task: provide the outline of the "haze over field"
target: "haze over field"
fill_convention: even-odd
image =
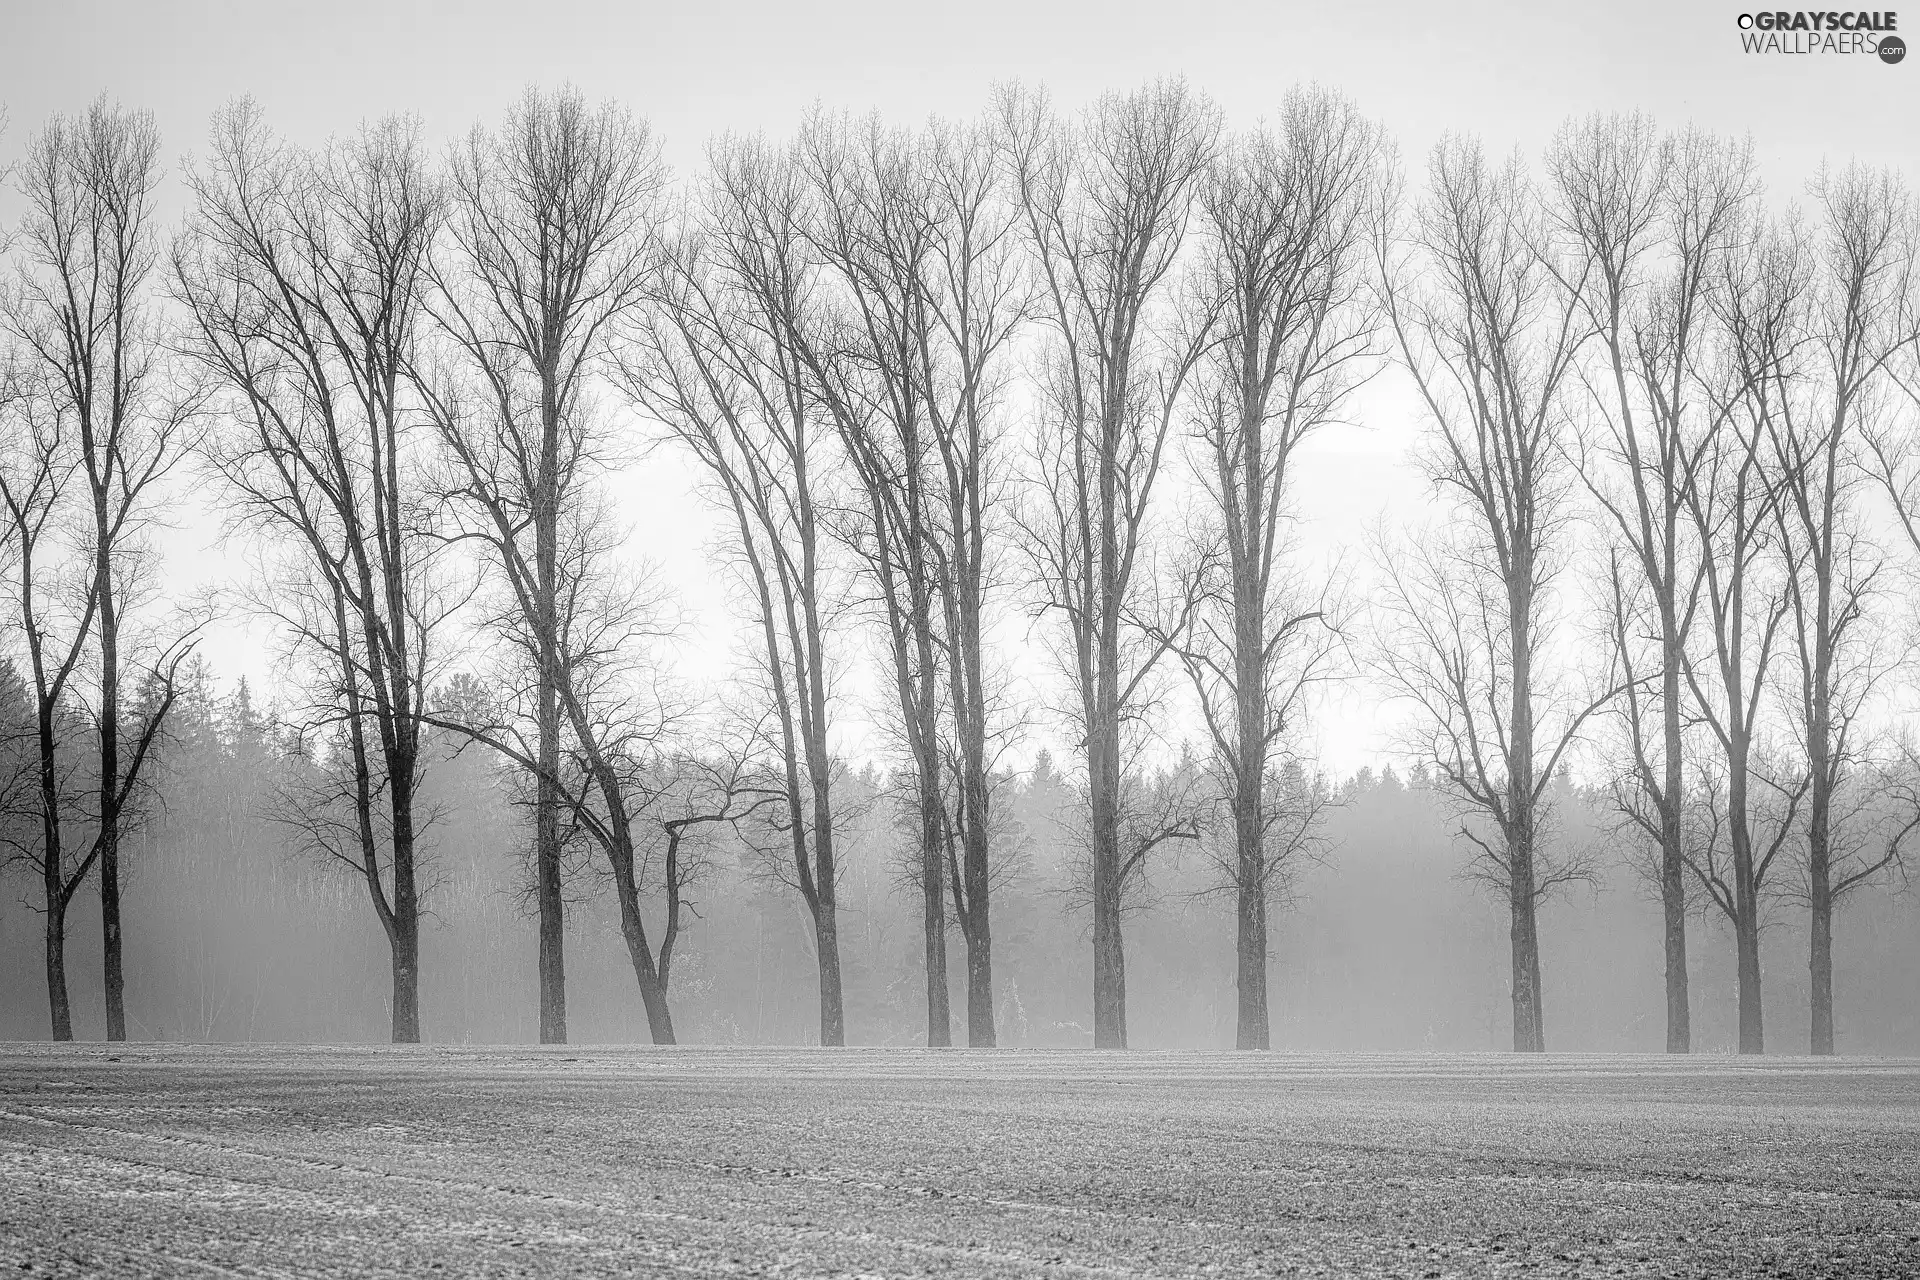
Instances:
[[[1920,146],[1920,71],[1893,12],[1741,14],[1732,6],[986,0],[968,4],[427,0],[0,0],[0,1271],[41,1276],[1350,1276],[1911,1277],[1920,1264]]]
[[[1551,16],[1514,6],[1372,6],[1364,18],[1217,4],[1183,16],[1078,5],[701,15],[628,5],[504,7],[336,6],[318,31],[291,10],[14,6],[0,195],[0,848],[0,1036],[177,1040],[607,1041],[1337,1049],[1920,1052],[1920,905],[1906,887],[1920,820],[1913,592],[1920,566],[1920,232],[1910,64],[1743,54],[1732,14],[1707,6]]]

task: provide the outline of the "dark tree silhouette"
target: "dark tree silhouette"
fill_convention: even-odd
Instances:
[[[1457,502],[1462,518],[1454,528],[1385,555],[1386,611],[1377,667],[1386,682],[1417,707],[1422,722],[1415,748],[1477,820],[1461,828],[1476,850],[1475,866],[1509,904],[1514,1049],[1524,1053],[1545,1051],[1538,923],[1539,901],[1580,867],[1548,862],[1542,823],[1555,772],[1589,716],[1605,699],[1568,698],[1553,672],[1541,669],[1550,627],[1550,591],[1565,562],[1569,509],[1562,395],[1583,332],[1575,303],[1554,283],[1543,256],[1539,199],[1517,158],[1495,167],[1474,141],[1451,137],[1432,152],[1428,187],[1413,217],[1411,262],[1402,255],[1393,223],[1382,219],[1378,249],[1382,295],[1402,361],[1414,379],[1434,430],[1427,466],[1434,485]]]
[[[338,728],[339,768],[322,774],[321,792],[295,798],[282,814],[311,841],[346,864],[364,883],[391,953],[393,1041],[420,1040],[419,790],[424,766],[421,717],[444,650],[444,623],[459,600],[439,562],[442,543],[422,499],[429,432],[410,381],[420,336],[423,265],[445,205],[414,126],[388,119],[316,156],[295,151],[271,136],[254,105],[241,101],[216,117],[209,162],[190,177],[198,207],[175,258],[176,291],[192,319],[187,351],[227,390],[226,426],[209,434],[203,454],[229,495],[231,525],[285,550],[286,560],[258,594],[317,687],[314,728]]]
[[[785,807],[779,833],[787,853],[773,863],[801,897],[811,920],[818,971],[821,1044],[844,1044],[845,1028],[837,902],[835,763],[828,746],[833,720],[830,631],[846,594],[826,523],[842,502],[837,493],[831,412],[821,407],[818,268],[807,237],[804,179],[791,154],[758,141],[719,146],[701,208],[667,256],[654,305],[636,331],[623,378],[633,397],[694,457],[730,527],[728,552],[742,576],[757,637],[759,690],[773,708],[772,772],[784,781]]]
[[[535,869],[540,927],[538,955],[542,1041],[566,1040],[561,766],[567,715],[561,692],[567,584],[561,575],[563,524],[575,516],[581,481],[607,442],[593,431],[589,388],[616,323],[641,297],[655,241],[657,194],[663,180],[658,145],[645,125],[611,104],[592,110],[576,90],[529,91],[494,132],[476,128],[454,155],[448,245],[428,261],[434,288],[427,303],[456,352],[434,417],[450,459],[449,495],[484,548],[509,597],[502,627],[526,653],[533,672]]]
[[[1238,1002],[1236,1047],[1269,1049],[1268,908],[1286,862],[1298,849],[1300,792],[1276,776],[1309,687],[1329,677],[1340,651],[1339,605],[1289,564],[1296,449],[1308,435],[1338,418],[1373,354],[1373,302],[1366,288],[1367,231],[1383,178],[1378,133],[1347,100],[1317,89],[1288,93],[1274,128],[1231,140],[1201,186],[1199,238],[1218,336],[1195,375],[1196,468],[1208,497],[1208,533],[1220,550],[1205,560],[1202,607],[1191,635],[1173,641],[1194,686],[1232,828]]]
[[[997,105],[1001,145],[1039,282],[1037,313],[1049,336],[1039,394],[1035,469],[1020,522],[1043,613],[1060,616],[1066,635],[1063,664],[1072,690],[1072,715],[1085,757],[1096,1047],[1125,1048],[1127,1041],[1125,957],[1121,917],[1129,870],[1141,865],[1122,841],[1128,780],[1156,667],[1191,616],[1193,599],[1168,601],[1149,546],[1156,486],[1162,477],[1182,392],[1212,335],[1205,314],[1171,321],[1175,271],[1199,184],[1217,149],[1220,126],[1216,109],[1179,80],[1101,97],[1077,122],[1058,119],[1041,93],[1005,89]]]
[[[1577,441],[1577,471],[1602,516],[1603,535],[1616,539],[1607,594],[1622,695],[1616,708],[1628,763],[1618,798],[1623,815],[1658,848],[1657,878],[1662,902],[1668,1052],[1685,1053],[1692,1047],[1686,932],[1688,903],[1683,832],[1690,713],[1683,698],[1685,655],[1699,603],[1702,558],[1685,507],[1685,493],[1714,428],[1707,398],[1699,394],[1712,320],[1710,292],[1721,279],[1722,260],[1756,193],[1751,148],[1692,131],[1663,139],[1645,116],[1593,116],[1564,126],[1548,155],[1557,269],[1576,297],[1595,338],[1579,371],[1595,423]]]

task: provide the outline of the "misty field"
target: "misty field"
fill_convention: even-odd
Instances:
[[[1323,1057],[870,1050],[422,1049],[21,1045],[0,1050],[0,1263],[9,1274],[888,1275],[1130,1274],[1892,1276],[1920,1275],[1920,1065],[1912,1062],[1623,1058]]]

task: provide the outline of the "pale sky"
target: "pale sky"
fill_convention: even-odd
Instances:
[[[1738,4],[1377,3],[1361,7],[1292,3],[988,0],[966,4],[753,2],[711,6],[580,0],[540,3],[332,0],[319,4],[160,0],[0,0],[0,99],[10,120],[0,164],[53,112],[75,112],[101,91],[156,114],[172,173],[202,142],[211,112],[240,94],[256,97],[276,130],[309,144],[386,113],[416,113],[436,142],[495,119],[527,84],[576,83],[590,98],[615,97],[654,124],[678,173],[697,171],[704,139],[721,130],[788,132],[810,104],[881,112],[902,122],[979,112],[996,80],[1041,81],[1065,107],[1164,73],[1180,73],[1219,102],[1231,125],[1254,124],[1292,83],[1316,80],[1349,94],[1396,138],[1412,177],[1443,130],[1478,133],[1495,153],[1515,147],[1536,158],[1562,119],[1594,110],[1646,109],[1664,124],[1751,135],[1771,192],[1794,197],[1825,158],[1893,165],[1920,183],[1920,55],[1890,67],[1870,57],[1746,55],[1737,36]],[[1315,550],[1362,558],[1365,529],[1418,517],[1422,490],[1404,455],[1418,428],[1405,397],[1386,384],[1363,402],[1364,425],[1321,438],[1300,491]],[[641,550],[659,561],[703,624],[688,669],[702,679],[722,674],[728,627],[698,543],[710,521],[687,494],[687,476],[672,462],[651,462],[624,479],[620,490]],[[1382,759],[1381,715],[1363,695],[1325,709],[1320,733],[1327,764],[1341,771]],[[204,513],[185,508],[167,554],[181,582],[220,576],[238,564]],[[212,638],[208,654],[223,674],[258,668],[258,641],[230,631]],[[178,216],[178,188],[168,187],[167,216]],[[1920,44],[1920,8],[1905,38]]]

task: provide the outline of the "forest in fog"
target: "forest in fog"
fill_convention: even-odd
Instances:
[[[0,133],[12,217],[0,249],[0,1037],[214,1040],[898,1044],[902,1045],[1920,1053],[1920,909],[1906,879],[1920,835],[1913,582],[1920,569],[1920,211],[1904,176],[1835,158],[1803,189],[1768,184],[1750,142],[1628,114],[1569,119],[1544,154],[1498,155],[1463,134],[1407,157],[1357,103],[1323,86],[1279,91],[1265,121],[1228,121],[1195,85],[1166,79],[1076,105],[1004,84],[972,119],[909,123],[814,110],[783,136],[717,136],[694,172],[670,172],[645,118],[565,89],[536,89],[444,150],[408,118],[373,119],[310,149],[238,99],[187,149],[115,101]],[[1316,448],[1386,412],[1414,419],[1431,503],[1328,557],[1300,512]],[[670,465],[691,476],[729,626],[701,627],[618,508],[623,479]],[[1384,706],[1395,738],[1373,766],[1337,773],[1320,752],[1328,719]],[[188,591],[162,545],[189,509],[216,513],[223,582]],[[241,623],[269,639],[270,681],[215,668],[205,637]],[[686,647],[725,636],[725,679],[690,676]]]

